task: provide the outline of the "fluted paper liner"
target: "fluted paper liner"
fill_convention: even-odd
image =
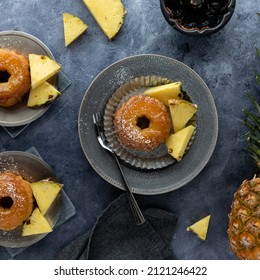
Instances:
[[[172,164],[176,161],[172,156],[168,154],[167,148],[164,143],[160,145],[157,149],[148,152],[144,151],[139,151],[131,150],[122,145],[116,134],[113,122],[115,113],[121,106],[125,102],[131,97],[137,95],[141,95],[147,88],[157,86],[174,82],[174,81],[162,77],[156,76],[141,76],[128,81],[115,91],[109,100],[105,108],[104,115],[104,123],[105,135],[108,141],[110,147],[115,153],[118,156],[127,163],[134,167],[144,169],[159,169],[168,166]],[[192,137],[185,152],[188,150],[192,143],[195,135],[195,131]],[[196,127],[196,115],[190,122]],[[185,93],[184,99],[190,101],[189,97]]]

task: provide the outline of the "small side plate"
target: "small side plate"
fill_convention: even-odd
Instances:
[[[16,51],[26,56],[27,56],[31,53],[45,55],[53,59],[55,58],[47,46],[41,41],[35,37],[27,33],[18,31],[4,31],[0,33],[0,48],[4,48]],[[31,109],[26,106],[27,100],[27,99],[10,108],[6,108],[0,107],[0,126],[10,127],[14,127],[24,125],[32,122],[40,117],[46,112],[50,105],[40,107]],[[55,84],[57,81],[50,81]]]
[[[35,182],[44,179],[49,179],[54,181],[58,181],[57,180],[53,171],[45,162],[38,157],[29,153],[20,151],[9,151],[0,153],[0,172],[9,171],[21,176],[30,182]],[[22,225],[16,229],[11,231],[0,231],[0,246],[12,248],[16,248],[29,246],[35,243],[44,238],[48,234],[42,234],[34,235],[23,237],[21,235]],[[45,216],[48,221],[53,228],[60,216],[61,208],[61,196],[59,195],[50,208]]]

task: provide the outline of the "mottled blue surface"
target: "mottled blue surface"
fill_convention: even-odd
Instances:
[[[19,0],[1,0],[0,5],[1,17],[0,30],[20,30],[36,36],[48,46],[58,61],[62,64],[64,73],[70,78],[72,84],[41,118],[31,124],[14,140],[0,127],[0,151],[17,150],[26,150],[32,146],[36,148],[46,162],[52,167],[78,212],[77,215],[38,243],[23,251],[15,259],[53,259],[59,249],[92,227],[104,208],[122,192],[102,180],[90,166],[81,149],[78,134],[78,114],[81,101],[86,90],[98,73],[115,61],[131,55],[152,53],[172,57],[188,65],[202,77],[212,92],[219,115],[219,136],[216,148],[210,161],[200,174],[189,184],[171,193],[153,196],[136,196],[142,206],[151,205],[161,207],[178,215],[178,224],[172,240],[172,249],[178,259],[236,259],[235,255],[230,251],[227,233],[228,217],[233,194],[244,178],[252,178],[258,171],[253,162],[244,149],[246,145],[245,128],[243,124],[244,115],[241,109],[250,107],[250,103],[244,92],[257,92],[254,77],[254,70],[259,68],[260,63],[255,54],[255,46],[260,46],[260,17],[255,14],[260,11],[260,3],[256,1],[238,1],[232,18],[225,28],[210,37],[198,38],[187,37],[173,30],[165,21],[160,11],[159,0],[123,0],[127,11],[122,29],[112,42],[108,41],[81,0],[69,1]],[[78,16],[89,25],[88,31],[68,48],[64,46],[62,14],[68,11]],[[186,232],[186,226],[209,214],[212,216],[207,239],[204,243],[190,232]],[[0,247],[0,259],[10,258],[5,249]]]

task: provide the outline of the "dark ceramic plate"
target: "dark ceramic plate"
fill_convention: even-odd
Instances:
[[[145,90],[148,88],[173,82],[173,81],[168,79],[156,76],[141,76],[131,80],[127,82],[112,94],[111,98],[108,101],[103,115],[104,121],[103,120],[105,135],[110,147],[115,153],[119,157],[128,164],[134,167],[148,170],[155,169],[163,168],[174,163],[175,159],[169,154],[166,144],[162,143],[158,148],[152,151],[137,151],[128,149],[123,146],[117,136],[115,132],[114,123],[114,115],[117,110],[126,100],[132,96],[139,95],[143,95]],[[196,128],[196,114],[189,122],[187,125],[191,124]],[[186,150],[185,154],[191,145],[195,136],[196,132],[194,131],[193,135],[190,140]],[[186,94],[184,98],[192,102]]]
[[[42,160],[38,157],[29,153],[20,151],[9,151],[0,153],[0,172],[9,171],[21,176],[30,182],[35,182],[44,179],[48,179],[52,180],[57,181],[55,175],[50,167]],[[16,248],[29,246],[37,242],[46,236],[48,234],[40,234],[23,237],[21,235],[22,225],[16,229],[11,231],[4,231],[0,230],[0,246],[8,247],[12,248]],[[46,218],[52,227],[55,225],[60,215],[61,207],[61,196],[58,196],[47,213]]]
[[[13,50],[18,52],[26,56],[31,53],[40,54],[48,56],[54,60],[54,56],[45,44],[35,37],[27,33],[18,31],[4,31],[0,33],[0,48],[5,48]],[[28,108],[26,105],[27,101],[26,97],[23,101],[12,107],[6,108],[0,107],[0,125],[7,127],[14,127],[24,125],[29,123],[39,118],[46,112],[50,105],[44,106],[37,108]],[[52,83],[56,83],[53,80]]]
[[[189,150],[181,162],[175,163],[167,167],[157,170],[146,170],[134,168],[126,164],[122,163],[124,169],[131,188],[134,193],[149,195],[165,193],[181,187],[191,181],[205,166],[209,160],[212,154],[216,144],[218,132],[218,122],[217,113],[213,98],[210,91],[205,83],[198,74],[184,64],[174,59],[157,55],[140,55],[129,57],[112,64],[101,72],[90,85],[83,98],[80,109],[78,123],[80,141],[84,153],[89,162],[98,174],[109,183],[121,189],[124,189],[118,169],[113,157],[105,150],[101,148],[96,138],[96,133],[92,118],[93,113],[103,111],[110,97],[121,85],[134,78],[142,76],[160,76],[175,81],[181,81],[184,89],[189,95],[193,103],[198,104],[197,123],[197,129],[195,138]]]

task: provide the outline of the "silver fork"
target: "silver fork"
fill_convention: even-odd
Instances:
[[[117,156],[113,151],[113,150],[109,148],[106,137],[105,138],[103,123],[102,116],[100,113],[97,113],[93,114],[93,121],[95,125],[97,132],[97,137],[98,141],[102,147],[111,153],[114,157],[121,173],[121,175],[125,185],[125,190],[128,197],[131,209],[135,219],[137,225],[142,225],[145,221],[145,219],[140,209],[132,192],[129,186],[128,182],[121,165],[119,160]]]

